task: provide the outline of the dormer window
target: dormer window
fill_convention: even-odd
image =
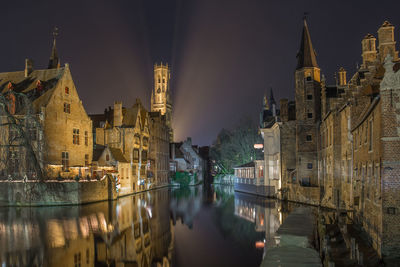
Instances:
[[[36,83],[37,92],[38,91],[42,91],[43,87],[43,85],[41,81],[39,79]]]
[[[67,94],[68,96],[69,92],[69,87],[65,87],[65,94]]]

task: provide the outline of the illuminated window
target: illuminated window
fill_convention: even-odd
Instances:
[[[69,92],[69,87],[65,87],[65,94],[67,94],[68,96]]]
[[[67,152],[62,152],[62,161],[63,169],[64,171],[68,171],[69,165],[69,153]]]
[[[70,104],[68,103],[64,103],[64,112],[66,113],[70,113]]]
[[[110,159],[109,154],[106,154],[106,161],[109,161]]]
[[[79,129],[73,129],[73,144],[79,145]]]

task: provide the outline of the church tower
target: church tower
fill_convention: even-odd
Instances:
[[[303,30],[301,40],[300,49],[297,55],[297,66],[295,72],[295,90],[296,112],[296,168],[297,178],[300,183],[305,186],[318,186],[317,156],[317,139],[318,127],[317,123],[321,118],[321,80],[320,69],[317,63],[316,54],[313,48],[307,23],[304,17]]]
[[[169,64],[164,65],[161,63],[160,65],[156,64],[154,66],[154,85],[151,96],[151,112],[160,112],[161,114],[166,116],[166,123],[170,130],[170,141],[173,142],[172,118],[172,104],[170,94],[170,80],[171,76]]]

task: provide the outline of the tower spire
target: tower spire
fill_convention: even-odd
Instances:
[[[276,102],[273,95],[273,90],[271,86],[270,91],[270,103],[271,105],[275,104],[276,106]]]
[[[51,55],[49,61],[48,69],[57,68],[58,68],[60,64],[59,59],[57,52],[56,45],[56,38],[58,35],[58,28],[56,27],[54,27],[53,34],[53,45]]]
[[[315,51],[313,48],[309,31],[306,19],[306,13],[303,19],[303,29],[300,47],[300,49],[297,55],[297,61],[298,59],[296,70],[306,67],[318,67],[316,57]]]

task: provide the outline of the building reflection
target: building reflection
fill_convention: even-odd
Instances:
[[[173,233],[173,225],[169,212],[169,190],[158,190],[151,193],[145,193],[111,202],[103,202],[81,206],[34,208],[8,208],[0,209],[0,263],[4,266],[164,266],[170,266],[171,262],[174,244]]]
[[[193,222],[195,217],[199,212],[201,208],[203,199],[202,192],[202,186],[195,187],[189,187],[172,190],[171,194],[170,204],[169,208],[171,212],[171,217],[175,226],[177,220],[181,220],[182,224],[187,225],[191,230],[193,227]]]

